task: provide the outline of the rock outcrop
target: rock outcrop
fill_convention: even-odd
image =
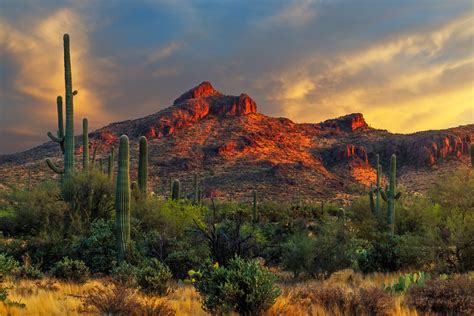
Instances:
[[[346,115],[338,118],[327,120],[319,124],[323,128],[330,128],[342,131],[354,131],[360,129],[368,128],[368,125],[364,119],[363,114],[359,113],[351,113],[353,114]]]

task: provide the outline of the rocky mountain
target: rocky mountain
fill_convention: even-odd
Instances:
[[[314,124],[307,123],[299,124],[285,118],[268,117],[258,112],[256,102],[246,94],[235,96],[225,95],[218,91],[208,82],[203,82],[176,99],[170,107],[143,118],[114,123],[90,133],[91,147],[99,146],[99,159],[105,158],[111,146],[117,146],[119,135],[126,134],[131,138],[132,176],[136,175],[138,138],[144,134],[149,140],[150,184],[157,194],[168,195],[170,178],[178,178],[183,181],[185,190],[191,191],[191,179],[194,173],[198,173],[206,194],[226,199],[250,199],[252,189],[259,190],[262,197],[275,200],[290,200],[300,196],[307,200],[344,199],[361,192],[375,177],[373,166],[376,154],[380,154],[383,166],[387,171],[391,153],[397,154],[399,165],[399,182],[409,190],[420,191],[426,188],[434,175],[467,165],[468,146],[474,139],[474,124],[443,130],[418,132],[411,134],[392,134],[387,131],[371,128],[360,112]],[[45,157],[53,157],[60,164],[60,150],[56,143],[49,142],[21,153],[0,156],[0,183],[16,182],[25,183],[29,168],[32,172],[33,181],[56,177],[44,164]],[[81,162],[80,155],[82,151],[81,138],[77,136],[77,165]]]

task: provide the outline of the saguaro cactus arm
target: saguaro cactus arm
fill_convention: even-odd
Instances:
[[[55,136],[50,132],[48,132],[47,135],[53,142],[56,142],[61,144],[64,140],[64,138],[59,138]]]
[[[54,163],[48,158],[45,160],[47,165],[49,166],[51,170],[58,174],[63,174],[64,172],[64,171],[60,169],[56,166],[55,167]]]
[[[56,142],[60,144],[62,151],[64,155],[64,130],[62,104],[62,97],[58,95],[57,100],[57,107],[58,123],[58,127],[57,136],[54,136],[53,133],[49,132],[47,134],[50,139],[54,142]]]

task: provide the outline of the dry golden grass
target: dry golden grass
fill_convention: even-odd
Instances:
[[[54,286],[49,280],[37,281],[22,280],[3,282],[7,287],[11,287],[9,299],[26,304],[26,308],[20,308],[13,306],[6,306],[0,302],[0,315],[89,315],[83,311],[81,298],[91,289],[97,286],[102,286],[103,280],[94,280],[82,285],[60,282],[55,282]],[[343,315],[340,311],[326,310],[321,306],[314,304],[307,305],[293,302],[292,298],[298,291],[323,286],[337,286],[349,290],[351,286],[364,287],[378,286],[382,283],[389,283],[398,278],[399,274],[384,274],[378,273],[365,277],[348,270],[337,273],[327,280],[323,282],[313,280],[294,283],[288,282],[281,283],[282,294],[272,308],[265,313],[265,315],[337,315]],[[183,286],[176,286],[175,291],[167,297],[169,305],[176,310],[176,315],[209,315],[201,309],[199,296],[192,287],[187,285]],[[403,304],[403,297],[395,297],[395,306],[392,315],[417,315],[416,311],[410,309]]]

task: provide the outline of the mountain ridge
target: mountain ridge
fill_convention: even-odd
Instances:
[[[161,193],[165,194],[169,178],[190,178],[192,173],[200,173],[208,195],[244,197],[249,190],[258,189],[267,197],[277,196],[289,198],[297,190],[314,199],[336,198],[350,194],[353,186],[367,186],[376,177],[372,166],[376,155],[380,154],[383,163],[387,163],[392,152],[398,155],[400,166],[400,175],[420,168],[429,172],[439,169],[457,167],[466,163],[468,148],[474,137],[474,124],[449,129],[424,131],[408,134],[395,134],[369,126],[361,113],[354,113],[317,123],[296,123],[286,118],[277,118],[266,116],[258,112],[256,102],[244,92],[238,96],[226,95],[216,90],[210,82],[205,81],[175,99],[171,106],[145,117],[109,124],[90,133],[91,147],[100,145],[99,159],[105,156],[111,146],[116,146],[119,136],[126,133],[131,139],[132,164],[136,158],[136,142],[139,136],[146,135],[150,144],[150,181]],[[34,162],[38,176],[48,177],[47,169],[41,166],[40,161],[50,156],[58,160],[60,151],[56,144],[49,142],[20,153],[0,156],[0,170],[7,175],[1,183],[13,178],[11,170],[21,170]],[[76,135],[76,153],[80,164],[79,156],[82,151],[81,137]]]

